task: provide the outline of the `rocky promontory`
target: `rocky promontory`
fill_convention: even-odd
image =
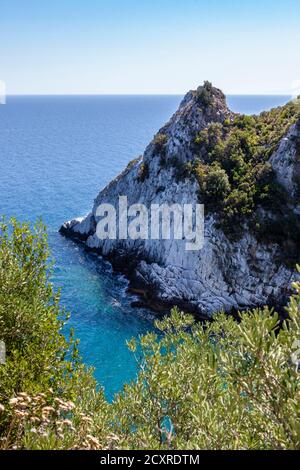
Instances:
[[[300,215],[300,121],[297,102],[253,117],[236,114],[229,110],[223,93],[207,82],[201,87],[186,94],[178,110],[150,143],[141,157],[131,162],[123,172],[97,195],[89,215],[64,223],[60,230],[63,235],[83,241],[88,249],[94,250],[110,260],[114,267],[127,275],[132,289],[142,294],[145,300],[153,305],[170,307],[177,304],[185,310],[208,316],[219,310],[231,311],[269,304],[284,305],[287,299],[298,256],[300,233],[298,225]],[[205,236],[203,249],[196,251],[184,250],[184,240],[98,239],[96,228],[99,218],[96,214],[98,206],[104,203],[117,205],[120,194],[127,196],[128,204],[194,204],[205,203]]]

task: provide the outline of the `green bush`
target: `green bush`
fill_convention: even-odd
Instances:
[[[156,134],[153,140],[153,142],[156,154],[157,153],[159,153],[163,151],[168,140],[168,138],[165,134],[159,133],[157,134]]]
[[[299,374],[295,365],[292,361],[300,331],[300,284],[295,284],[298,295],[292,297],[288,310],[289,318],[280,329],[278,316],[267,308],[242,314],[240,323],[224,314],[216,315],[212,323],[200,324],[194,322],[193,318],[174,310],[172,316],[155,324],[164,334],[162,341],[154,333],[142,337],[139,344],[142,349],[140,374],[137,381],[125,387],[125,391],[117,399],[115,405],[118,416],[123,416],[117,426],[125,434],[128,448],[223,449],[300,449],[300,410],[299,399],[300,387]],[[138,344],[132,340],[130,347],[133,352],[138,352]]]
[[[8,223],[0,222],[0,341],[4,341],[7,355],[5,364],[0,364],[0,449],[23,448],[66,448],[78,446],[83,435],[80,430],[82,426],[92,435],[97,425],[98,434],[104,428],[107,407],[102,391],[96,392],[96,385],[91,371],[83,366],[78,357],[77,343],[72,334],[68,340],[61,332],[69,315],[59,306],[59,295],[55,293],[49,280],[51,273],[48,263],[49,254],[45,227],[39,223],[32,231],[28,224],[21,225],[13,219]],[[78,422],[76,433],[66,420],[70,418],[70,413]],[[96,421],[88,425],[86,421],[93,413],[98,413]],[[104,425],[96,424],[100,419]]]
[[[211,165],[204,165],[199,162],[196,168],[196,176],[200,187],[200,191],[204,196],[204,202],[208,202],[211,207],[216,209],[218,204],[222,200],[224,200],[229,193],[231,189],[228,177],[224,169],[216,162]]]

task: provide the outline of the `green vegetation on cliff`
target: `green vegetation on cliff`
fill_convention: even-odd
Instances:
[[[184,167],[181,172],[184,178],[194,176],[198,180],[200,201],[205,204],[206,211],[217,214],[220,226],[228,236],[238,237],[244,232],[245,224],[260,241],[276,243],[281,246],[283,257],[282,261],[290,266],[299,262],[300,236],[300,226],[299,217],[295,216],[292,206],[299,203],[300,191],[296,196],[297,200],[291,201],[290,195],[286,191],[278,182],[269,160],[292,125],[296,123],[300,116],[298,102],[291,102],[286,105],[261,114],[257,116],[236,115],[222,123],[213,123],[198,134],[195,140],[195,159]]]
[[[297,346],[300,335],[300,284],[294,284],[295,294],[290,300],[288,311],[289,318],[280,327],[277,315],[267,308],[242,314],[240,322],[219,313],[213,322],[205,324],[195,323],[193,318],[174,309],[171,316],[157,323],[157,328],[163,333],[162,337],[152,333],[129,342],[129,347],[141,365],[137,380],[127,385],[111,404],[107,403],[101,390],[97,390],[92,374],[80,361],[74,339],[66,340],[61,331],[67,317],[59,305],[59,295],[55,294],[49,281],[47,241],[44,226],[38,225],[32,232],[28,225],[19,225],[15,220],[0,225],[0,341],[5,341],[7,352],[6,362],[0,365],[0,449],[185,449],[300,449],[300,384],[297,363]]]

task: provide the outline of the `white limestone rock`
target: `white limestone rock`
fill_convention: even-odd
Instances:
[[[97,251],[110,259],[114,266],[127,274],[131,281],[132,287],[141,292],[151,301],[170,306],[177,304],[186,310],[192,310],[208,316],[220,310],[242,309],[264,304],[285,301],[295,272],[277,262],[279,249],[278,245],[262,245],[246,229],[242,238],[236,242],[230,241],[221,230],[217,228],[214,216],[207,216],[205,222],[205,241],[203,249],[198,252],[189,252],[184,249],[184,241],[172,240],[168,241],[142,240],[99,240],[95,232],[97,220],[96,211],[99,204],[106,203],[117,205],[119,195],[127,195],[129,205],[138,202],[146,205],[178,202],[195,204],[199,201],[198,186],[196,182],[186,179],[176,180],[176,169],[172,164],[162,165],[160,153],[156,151],[155,143],[151,142],[146,149],[142,159],[135,162],[98,194],[94,202],[92,212],[85,217],[67,222],[61,227],[61,232],[68,236],[78,237],[85,242],[87,247]],[[234,115],[227,108],[225,98],[221,91],[214,89],[214,101],[212,106],[201,107],[197,101],[195,92],[189,92],[172,118],[159,132],[167,136],[165,159],[169,164],[175,157],[182,162],[186,162],[193,158],[192,145],[196,134],[211,122],[222,122]],[[281,183],[291,192],[295,192],[299,174],[299,158],[295,146],[295,136],[299,136],[299,126],[295,125],[289,131],[270,161]],[[138,176],[144,164],[148,165],[149,175],[143,182]]]

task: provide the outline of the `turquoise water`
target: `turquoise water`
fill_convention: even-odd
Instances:
[[[134,298],[126,293],[127,281],[121,276],[112,272],[110,265],[94,255],[86,253],[83,248],[60,236],[57,231],[63,221],[87,213],[91,208],[93,201],[99,190],[122,170],[130,160],[142,153],[147,143],[176,109],[182,97],[176,96],[82,96],[8,97],[6,106],[0,106],[0,214],[17,217],[22,220],[34,221],[40,216],[48,226],[50,247],[55,260],[54,279],[55,286],[63,288],[61,302],[71,313],[70,326],[74,327],[76,335],[80,340],[80,351],[85,363],[95,366],[95,375],[99,383],[105,387],[107,397],[111,399],[124,383],[135,376],[136,366],[134,359],[127,349],[126,340],[152,329],[154,317],[152,311],[130,307]],[[237,112],[254,113],[288,102],[288,97],[255,97],[235,96],[228,99],[230,107]]]

